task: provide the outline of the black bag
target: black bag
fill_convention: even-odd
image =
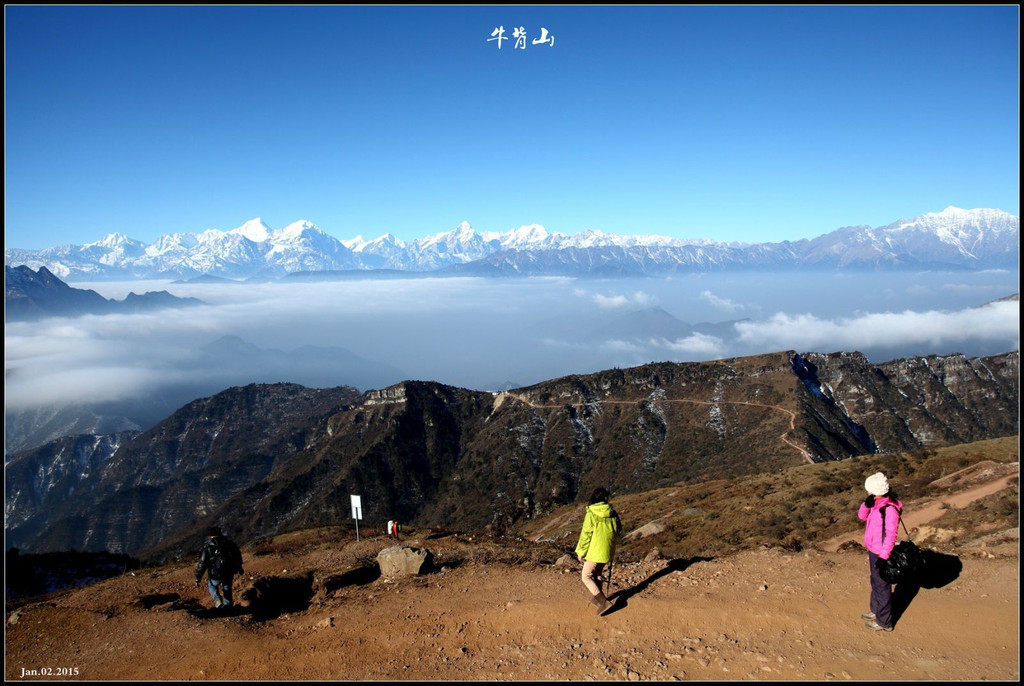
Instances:
[[[220,538],[212,540],[209,544],[209,573],[211,578],[222,580],[241,571],[242,563],[240,551],[231,541]]]
[[[923,570],[924,562],[924,556],[921,550],[909,538],[909,534],[902,520],[902,509],[894,507],[898,514],[897,536],[901,525],[908,540],[896,543],[887,560],[880,558],[876,560],[876,566],[882,579],[890,584],[915,583]],[[884,532],[886,505],[881,508],[882,524]]]
[[[897,543],[890,554],[888,559],[876,559],[876,566],[882,579],[891,584],[911,583],[915,581],[923,569],[924,558],[921,550],[912,542],[908,540]]]

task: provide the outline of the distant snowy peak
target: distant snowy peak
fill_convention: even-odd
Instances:
[[[259,216],[230,231],[211,229],[198,233],[167,234],[148,246],[119,233],[109,234],[99,241],[81,246],[60,246],[33,251],[5,248],[5,264],[44,267],[63,279],[188,278],[205,275],[236,279],[277,277],[298,272],[377,269],[422,272],[456,269],[461,274],[578,274],[649,275],[724,269],[804,269],[808,268],[907,269],[953,269],[1013,268],[1019,264],[1019,219],[1001,210],[949,208],[876,228],[865,226],[843,227],[813,239],[755,244],[673,238],[646,234],[622,235],[591,229],[570,235],[549,231],[538,223],[503,231],[477,231],[465,220],[450,230],[406,242],[389,233],[367,241],[361,236],[341,242],[309,221],[300,220],[273,231]]]
[[[1019,219],[1014,215],[995,209],[964,209],[949,207],[941,212],[925,214],[910,220],[901,220],[882,227],[846,227],[808,241],[803,260],[804,264],[898,268],[1005,268],[1016,264],[1019,257]]]
[[[415,242],[422,248],[428,248],[439,245],[451,246],[458,245],[462,245],[483,240],[471,226],[469,222],[463,221],[454,229],[449,231],[436,234],[420,239]]]
[[[261,218],[257,217],[246,222],[240,226],[227,233],[234,234],[244,237],[256,243],[267,241],[270,238],[271,230],[269,226],[263,222]]]
[[[362,235],[358,235],[352,238],[340,241],[345,247],[354,252],[360,251],[369,243],[363,237]]]
[[[549,233],[541,224],[531,224],[503,232],[489,231],[481,233],[481,237],[484,242],[500,250],[532,250],[548,248],[555,246],[563,236]]]
[[[893,231],[908,231],[915,230],[933,233],[941,238],[971,232],[995,231],[1000,232],[1018,227],[1019,221],[1017,217],[1009,213],[996,209],[972,209],[968,210],[951,206],[940,212],[924,214],[911,220],[902,220],[881,228]]]
[[[404,240],[399,239],[390,233],[386,234],[366,243],[365,246],[396,248],[405,248],[407,244]]]
[[[978,209],[966,210],[951,206],[941,212],[922,215],[909,222],[898,222],[886,228],[892,236],[899,236],[903,239],[905,248],[917,250],[936,242],[950,252],[954,252],[968,259],[983,261],[996,256],[1007,256],[1019,253],[1019,219],[1009,213],[994,209]]]
[[[148,255],[157,256],[169,253],[186,251],[196,246],[197,242],[196,234],[176,233],[174,234],[167,234],[159,237],[154,243],[147,246],[146,251]]]
[[[112,233],[105,236],[99,241],[82,246],[86,252],[103,255],[103,261],[109,264],[120,260],[136,258],[144,254],[146,249],[145,244],[140,241],[132,239],[121,233]]]
[[[306,235],[326,235],[321,229],[311,222],[305,220],[301,220],[292,223],[270,235],[271,239],[279,237],[296,237]]]
[[[389,232],[371,240],[366,240],[361,234],[351,239],[341,241],[342,244],[354,252],[359,252],[381,246],[387,246],[392,247],[396,246],[405,247],[406,243]]]
[[[117,249],[127,246],[142,246],[143,244],[139,241],[132,239],[121,233],[114,232],[106,235],[98,241],[93,243],[87,244],[83,247],[93,247],[93,246],[106,248]]]

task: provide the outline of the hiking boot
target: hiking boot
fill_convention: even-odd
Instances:
[[[861,615],[861,619],[870,621],[874,621],[876,619],[876,615],[872,612],[868,612]]]
[[[608,600],[602,592],[592,597],[591,602],[598,607],[596,614],[599,616],[604,615],[610,608],[612,604]]]
[[[891,632],[893,629],[893,627],[886,627],[879,624],[875,621],[870,621],[865,623],[865,626],[870,629],[876,631],[884,631]]]

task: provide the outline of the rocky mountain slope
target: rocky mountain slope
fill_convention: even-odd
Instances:
[[[290,385],[244,387],[197,401],[126,443],[98,465],[84,454],[74,458],[94,466],[76,482],[50,465],[73,458],[56,450],[15,455],[6,469],[8,543],[32,552],[68,548],[166,556],[188,548],[206,523],[216,521],[245,540],[295,529],[333,524],[350,518],[350,495],[361,494],[366,525],[374,528],[391,518],[422,525],[486,528],[497,533],[577,499],[600,484],[622,495],[677,483],[767,472],[792,465],[839,460],[853,456],[1017,434],[1019,404],[1019,353],[969,360],[959,356],[919,358],[872,365],[860,355],[780,353],[699,363],[664,363],[563,378],[496,395],[412,380],[360,396],[352,389],[312,390]]]
[[[859,457],[837,462],[798,465],[775,472],[612,497],[630,532],[620,547],[609,591],[617,606],[604,617],[593,616],[572,553],[583,507],[569,504],[503,537],[409,526],[398,545],[431,553],[433,562],[415,576],[383,576],[376,558],[396,541],[366,529],[358,541],[350,524],[272,536],[242,546],[246,574],[235,581],[240,606],[231,612],[213,611],[205,590],[193,587],[194,556],[132,570],[82,588],[10,602],[6,606],[5,679],[375,681],[547,680],[1006,681],[1019,681],[1019,497],[1017,437],[945,448]],[[863,477],[881,468],[902,495],[910,536],[925,548],[930,564],[915,586],[896,586],[894,633],[871,633],[858,616],[868,608],[869,583],[856,508],[863,495]],[[828,543],[848,536],[854,540],[837,548]]]
[[[8,546],[47,550],[86,550],[135,551],[152,546],[223,506],[224,500],[258,482],[295,455],[320,432],[325,431],[325,419],[359,398],[359,393],[353,388],[311,389],[292,384],[238,387],[188,404],[152,430],[117,441],[89,438],[67,439],[15,457],[5,467],[5,526]]]

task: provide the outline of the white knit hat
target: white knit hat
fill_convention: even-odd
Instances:
[[[864,487],[871,495],[878,496],[883,496],[889,492],[889,484],[886,477],[883,473],[879,472],[868,477],[865,482]]]

